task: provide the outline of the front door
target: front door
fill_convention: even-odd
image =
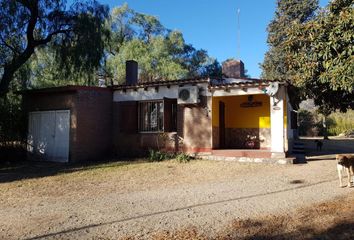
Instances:
[[[219,147],[221,148],[225,148],[225,103],[221,101],[219,103]]]

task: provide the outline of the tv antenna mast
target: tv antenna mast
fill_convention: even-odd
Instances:
[[[241,53],[240,55],[240,8],[238,8],[237,11],[237,51],[236,58],[239,59],[240,59],[241,55],[240,57]]]

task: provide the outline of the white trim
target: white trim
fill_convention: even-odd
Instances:
[[[271,151],[279,156],[283,156],[281,155],[284,154],[285,147],[284,138],[285,133],[284,128],[284,103],[285,93],[285,89],[283,86],[279,88],[278,92],[274,97],[270,97],[270,101],[271,123]]]
[[[178,99],[178,93],[179,85],[171,85],[170,87],[164,86],[159,86],[157,91],[155,87],[148,87],[145,89],[141,87],[135,90],[133,89],[119,90],[115,90],[113,94],[113,102],[135,101],[154,100],[162,100],[166,98]],[[208,83],[203,83],[201,84],[196,84],[200,89],[200,95],[207,96],[208,92]],[[182,86],[194,86],[191,84],[185,84]]]
[[[243,88],[229,88],[229,90],[221,89],[213,89],[211,90],[213,98],[214,97],[233,96],[249,95],[264,94],[265,94],[262,90],[257,87],[250,87],[252,88],[247,87]]]

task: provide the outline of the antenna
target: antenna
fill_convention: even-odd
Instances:
[[[240,59],[240,54],[241,56],[240,51],[240,8],[238,8],[237,11],[237,51],[236,58],[239,59]]]

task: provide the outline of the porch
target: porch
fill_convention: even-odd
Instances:
[[[224,158],[241,158],[242,161],[259,162],[269,161],[265,159],[277,158],[274,161],[285,159],[288,151],[288,137],[292,137],[288,132],[289,120],[287,117],[289,111],[286,90],[284,86],[280,86],[275,96],[266,95],[262,88],[256,85],[242,86],[246,84],[240,81],[239,83],[220,85],[212,88],[212,149],[210,156],[217,159]],[[244,158],[250,158],[249,160]]]

